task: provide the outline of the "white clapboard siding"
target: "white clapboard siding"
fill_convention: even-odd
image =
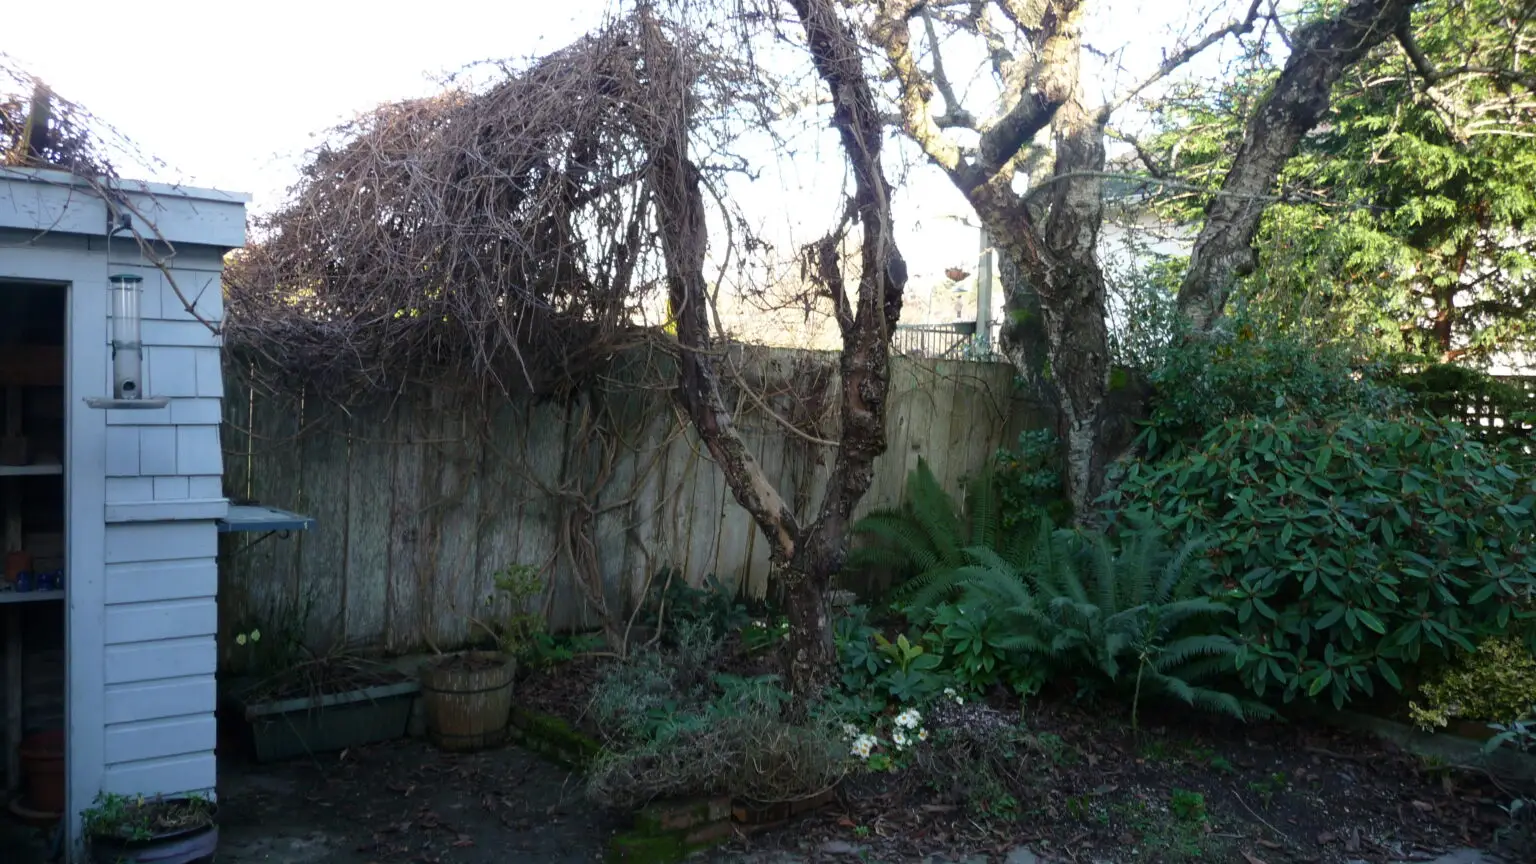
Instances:
[[[203,598],[130,604],[108,605],[105,618],[106,626],[104,637],[107,645],[132,644],[202,636],[214,636],[217,630],[217,609],[213,598]]]
[[[110,524],[106,533],[105,556],[108,565],[156,561],[215,558],[217,550],[217,528],[212,522],[160,522]]]
[[[106,724],[122,724],[206,713],[216,699],[216,683],[214,677],[209,675],[107,685],[104,717]]]
[[[107,684],[126,683],[189,676],[210,675],[214,673],[215,646],[213,637],[193,637],[180,639],[121,645],[110,645],[105,648],[105,680]]]
[[[112,179],[113,197],[130,203],[135,227],[163,241],[151,255],[130,238],[109,236],[108,198],[91,182],[57,170],[6,167],[0,169],[0,278],[64,284],[68,291],[67,435],[67,584],[64,656],[68,663],[67,856],[81,861],[82,814],[101,792],[150,795],[213,791],[215,784],[217,520],[227,514],[219,433],[224,389],[217,324],[223,318],[222,269],[224,254],[245,244],[245,196],[210,190]],[[171,404],[159,409],[102,411],[83,407],[87,400],[111,394],[107,276],[121,272],[140,276],[145,396],[166,396]],[[64,677],[42,662],[28,667],[29,680]],[[57,709],[45,704],[32,712],[58,726]]]
[[[214,749],[216,737],[215,721],[211,712],[177,717],[109,724],[106,729],[105,752],[108,765],[186,755],[190,752]]]
[[[179,256],[169,278],[156,268],[132,267],[128,270],[144,277],[145,388],[148,395],[169,397],[170,405],[164,410],[108,412],[108,471],[104,635],[104,790],[141,793],[205,789],[214,786],[217,602],[217,531],[213,519],[223,513],[221,423],[223,386],[218,337],[197,317],[216,322],[223,314],[217,255]],[[171,278],[196,306],[197,316],[189,313],[171,285]]]
[[[168,794],[174,791],[212,790],[216,783],[216,764],[212,747],[206,750],[178,756],[122,762],[108,762],[102,776],[102,791],[111,794],[151,794],[145,790],[161,790]]]
[[[142,603],[189,598],[213,598],[216,593],[218,575],[216,561],[211,559],[141,562],[111,565],[106,570],[106,601],[109,605]]]

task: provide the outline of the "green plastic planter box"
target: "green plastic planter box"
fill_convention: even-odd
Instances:
[[[234,700],[250,727],[257,762],[269,762],[315,753],[333,751],[400,738],[406,735],[414,701],[419,691],[419,682],[403,681],[317,697],[303,697],[278,701],[248,703],[238,697]]]

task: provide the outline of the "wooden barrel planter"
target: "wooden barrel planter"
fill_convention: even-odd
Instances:
[[[506,739],[511,709],[516,665],[514,657],[496,652],[468,651],[437,658],[423,667],[421,689],[429,739],[440,748],[453,751],[473,751],[501,745]]]

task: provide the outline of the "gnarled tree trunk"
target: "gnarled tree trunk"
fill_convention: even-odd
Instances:
[[[1113,110],[1225,37],[1249,33],[1260,16],[1261,0],[1250,3],[1245,14],[1169,53],[1156,70],[1122,96],[1097,108],[1086,107],[1080,81],[1086,0],[992,0],[1001,16],[987,16],[985,0],[945,15],[951,26],[983,38],[998,79],[1005,82],[1004,106],[993,119],[981,120],[956,102],[957,89],[946,78],[932,16],[923,18],[933,56],[931,71],[921,69],[912,42],[912,21],[928,14],[920,0],[867,0],[875,15],[867,37],[883,51],[899,86],[903,128],[969,200],[1000,254],[1017,273],[1024,290],[1011,290],[1004,349],[1023,377],[1055,402],[1063,451],[1065,491],[1079,522],[1091,521],[1109,469],[1128,443],[1129,421],[1145,409],[1126,397],[1137,390],[1111,393],[1105,281],[1096,250],[1103,213],[1104,132]],[[1330,89],[1346,68],[1405,24],[1416,0],[1349,0],[1334,17],[1303,26],[1292,35],[1292,54],[1280,79],[1249,121],[1245,139],[1219,194],[1212,201],[1177,302],[1197,332],[1209,329],[1218,319],[1237,280],[1254,268],[1253,238],[1281,168],[1327,109]],[[1048,177],[1030,177],[1035,190],[1020,195],[1013,187],[1014,175],[1035,159],[1034,138],[1048,124],[1053,127],[1055,162]],[[1009,23],[1029,52],[1028,63],[1015,56],[997,31],[999,17]],[[947,133],[958,126],[978,136],[973,147]],[[944,97],[944,114],[937,113],[936,96]]]
[[[816,70],[833,95],[833,118],[855,178],[853,209],[861,228],[860,277],[855,296],[850,297],[836,253],[838,237],[830,236],[812,250],[819,282],[832,299],[842,339],[839,441],[823,502],[812,524],[802,525],[741,440],[723,400],[710,352],[718,348],[711,336],[704,262],[708,244],[701,176],[687,154],[686,122],[677,123],[678,137],[652,154],[651,178],[664,242],[670,295],[681,352],[679,397],[710,453],[720,465],[736,500],[747,510],[770,541],[773,571],[787,593],[790,624],[788,678],[796,709],[803,711],[831,680],[835,657],[827,595],[831,580],[844,563],[852,512],[871,484],[874,459],[884,452],[890,340],[900,314],[906,270],[891,232],[890,192],[881,161],[883,125],[851,30],[841,21],[831,0],[788,0],[803,26]],[[666,63],[659,55],[647,62]]]

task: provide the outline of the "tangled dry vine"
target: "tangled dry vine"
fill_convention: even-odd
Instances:
[[[724,125],[691,118],[725,115],[718,107],[749,98],[753,80],[680,27],[653,33],[626,18],[524,68],[496,67],[497,82],[483,90],[456,85],[433,97],[389,104],[335,130],[332,141],[316,150],[285,205],[258,225],[258,242],[240,256],[229,271],[227,341],[263,374],[300,380],[312,392],[347,398],[393,391],[406,382],[473,382],[501,392],[570,393],[617,352],[647,337],[642,323],[660,323],[663,275],[649,165],[660,141],[728,136]],[[646,64],[659,49],[642,43],[658,38],[687,63]],[[685,117],[692,128],[672,128]]]

